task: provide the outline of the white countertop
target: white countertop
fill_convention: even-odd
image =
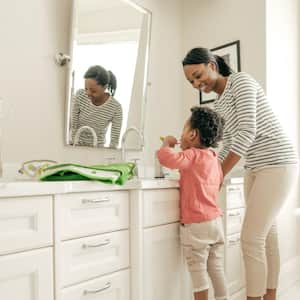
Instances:
[[[109,184],[93,181],[54,181],[50,182],[42,181],[14,181],[8,182],[0,181],[0,198],[7,197],[27,196],[36,195],[59,194],[79,192],[102,191],[127,190],[142,189],[176,188],[178,187],[178,180],[172,179],[160,179],[143,178],[139,179],[132,179],[128,181],[122,186]]]

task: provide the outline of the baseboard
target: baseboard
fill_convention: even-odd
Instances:
[[[300,256],[294,257],[296,258],[291,259],[285,263],[281,266],[279,282],[278,292],[279,296],[282,293],[286,292],[286,290],[292,286],[295,282],[300,280]]]

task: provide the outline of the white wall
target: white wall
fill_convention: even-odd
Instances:
[[[299,153],[299,80],[300,74],[299,69],[299,55],[300,51],[299,42],[300,8],[298,0],[288,0],[283,2],[280,0],[266,0],[267,16],[266,20],[267,34],[267,93],[276,114],[277,114],[290,137],[294,141]],[[296,207],[299,206],[299,188],[297,193],[293,193],[289,201],[283,209],[279,218],[279,231],[282,247],[282,260],[286,261],[297,254],[300,255],[299,246],[299,234],[295,233],[295,228],[299,227],[296,217],[294,213]],[[298,238],[292,238],[293,233]]]
[[[111,152],[106,150],[92,149],[75,149],[64,146],[64,116],[66,92],[66,68],[59,67],[54,63],[53,56],[58,52],[68,53],[69,49],[68,41],[71,0],[40,0],[26,1],[12,0],[3,3],[0,12],[1,25],[0,30],[1,49],[0,60],[0,96],[4,101],[4,116],[2,129],[3,135],[2,160],[6,163],[17,163],[27,160],[44,158],[53,159],[61,162],[66,161],[86,163],[102,163],[105,156],[110,156]],[[182,17],[180,0],[138,0],[137,3],[152,11],[152,27],[149,76],[150,87],[148,92],[145,131],[145,151],[144,156],[147,164],[152,164],[154,153],[159,144],[159,135],[169,133],[176,133],[181,126],[182,115],[182,82],[181,71],[178,67],[182,52]]]
[[[181,131],[183,124],[183,116],[182,111],[183,95],[182,72],[180,65],[182,54],[182,38],[183,32],[181,0],[166,0],[162,1],[158,0],[139,0],[138,3],[153,12],[152,19],[151,47],[150,51],[149,80],[146,115],[145,122],[145,149],[143,157],[146,164],[153,165],[154,159],[154,151],[157,150],[161,143],[159,136],[169,134],[178,135]]]

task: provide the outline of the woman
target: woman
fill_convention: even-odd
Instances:
[[[221,57],[213,55],[211,51],[205,48],[194,48],[188,52],[182,63],[186,79],[191,83],[193,87],[205,93],[214,91],[218,96],[214,103],[216,111],[220,113],[225,120],[223,147],[219,154],[222,164],[223,175],[226,176],[242,157],[245,159],[245,187],[246,209],[241,235],[241,242],[245,266],[247,294],[247,300],[253,299],[275,300],[280,268],[277,234],[275,219],[288,196],[288,192],[295,183],[298,175],[298,159],[293,147],[272,110],[259,83],[248,74],[243,72],[234,73]]]
[[[81,126],[88,126],[95,130],[97,137],[98,147],[103,147],[105,144],[105,136],[109,125],[111,122],[111,130],[110,147],[117,148],[119,141],[122,122],[122,108],[120,103],[113,97],[117,86],[116,78],[111,71],[107,71],[102,67],[97,65],[89,68],[84,75],[85,83],[85,90],[79,90],[74,97],[72,113],[72,119],[71,123],[72,129],[72,137],[73,143],[76,132]],[[92,145],[93,137],[90,131],[82,131],[79,140],[79,145]]]

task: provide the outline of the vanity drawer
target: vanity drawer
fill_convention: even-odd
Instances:
[[[227,209],[231,209],[243,207],[245,206],[244,195],[244,188],[242,184],[230,184],[226,186],[226,207]]]
[[[107,234],[98,235],[96,236],[66,241],[62,243],[60,251],[61,251],[60,256],[59,267],[61,272],[62,286],[66,286],[96,277],[104,274],[113,272],[119,269],[128,268],[129,264],[129,234],[128,229]]]
[[[59,195],[55,196],[55,214],[57,217],[56,227],[59,232],[59,238],[63,240],[107,232],[128,228],[129,222],[129,197],[127,191],[115,191],[113,192],[82,193]]]
[[[62,290],[61,299],[64,300],[81,300],[85,299],[110,300],[130,300],[130,294],[129,290],[130,284],[130,279],[129,270],[124,270],[115,273],[98,278],[94,280],[91,280],[82,284],[79,284]]]
[[[236,209],[228,210],[226,213],[226,234],[228,235],[236,233],[239,233],[241,230],[244,214],[244,209],[242,208],[238,209]]]
[[[48,246],[53,243],[52,230],[53,221],[52,220],[52,196],[40,196],[38,197],[28,197],[6,198],[0,198],[0,254],[5,254],[40,247]]]
[[[147,190],[143,192],[143,209],[144,223],[144,227],[149,227],[164,224],[170,223],[178,221],[180,217],[179,208],[179,189],[160,189],[158,190]]]

